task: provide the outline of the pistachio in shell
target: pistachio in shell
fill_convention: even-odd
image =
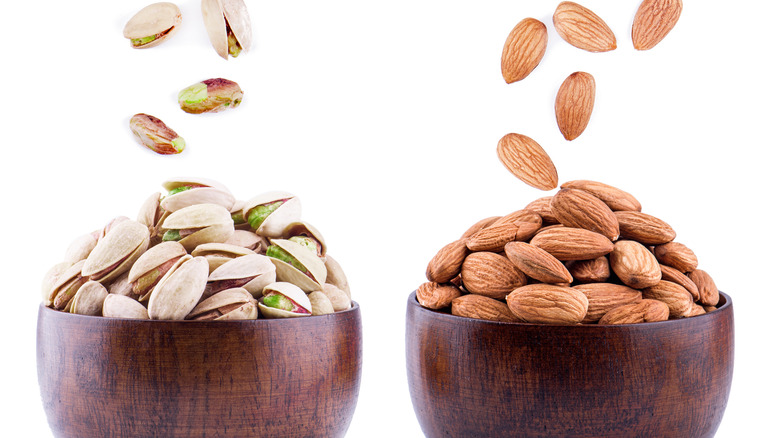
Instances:
[[[225,243],[205,243],[197,246],[191,253],[194,256],[203,256],[208,260],[210,273],[214,271],[215,269],[233,259],[246,255],[256,254],[251,250],[242,246],[233,245]]]
[[[209,297],[223,290],[237,287],[241,287],[248,291],[253,297],[259,297],[266,285],[276,281],[276,269],[274,264],[269,257],[263,255],[253,254],[238,257],[220,266],[209,275],[208,282],[204,292],[204,297]]]
[[[334,313],[335,311],[332,304],[330,300],[323,292],[319,291],[315,291],[308,294],[308,297],[311,303],[312,307],[312,315],[315,316],[321,315],[330,314]]]
[[[279,191],[269,192],[258,195],[246,201],[243,211],[244,218],[258,235],[275,238],[281,237],[286,227],[291,223],[300,221],[301,211],[301,203],[298,197],[290,193]]]
[[[99,241],[86,260],[82,270],[82,275],[90,279],[106,284],[123,273],[129,270],[133,264],[147,249],[150,239],[148,228],[137,221],[125,220],[112,227],[105,236]]]
[[[51,267],[45,274],[41,284],[41,292],[43,297],[44,305],[48,306],[52,306],[51,295],[53,290],[60,276],[74,264],[67,262],[60,262]]]
[[[258,303],[260,311],[264,318],[281,318],[311,316],[312,311],[311,302],[303,290],[294,284],[285,282],[275,282],[270,284],[263,289],[262,296]]]
[[[176,211],[166,218],[162,225],[163,241],[177,241],[182,244],[187,251],[191,251],[200,244],[214,242],[221,243],[228,239],[234,231],[232,219],[228,210],[218,204],[198,204],[186,207]]]
[[[215,113],[239,106],[243,99],[243,92],[239,85],[235,82],[224,78],[207,79],[187,87],[180,91],[178,95],[178,102],[181,109],[186,112],[192,114],[200,114],[208,112]]]
[[[257,301],[248,291],[243,288],[238,287],[224,290],[200,302],[185,319],[200,320],[234,320],[257,319],[259,309],[257,305]]]
[[[277,280],[293,283],[305,291],[310,292],[321,289],[327,276],[327,271],[324,263],[311,249],[293,241],[282,239],[271,239],[271,246],[267,249],[266,254],[276,266],[276,272]]]
[[[155,287],[150,296],[148,306],[148,312],[150,319],[165,320],[178,320],[183,319],[194,309],[201,297],[205,288],[208,276],[208,263],[204,257],[196,257],[188,259],[175,268],[168,271],[163,278]]]
[[[70,303],[73,297],[81,286],[90,279],[82,275],[82,270],[86,260],[82,260],[70,266],[59,275],[53,285],[49,293],[47,302],[56,310],[69,310]]]
[[[66,251],[63,261],[73,264],[81,260],[85,260],[97,244],[97,240],[93,234],[85,234],[75,239],[69,246]]]
[[[236,57],[244,50],[250,50],[252,37],[249,13],[243,0],[202,0],[201,7],[204,22],[211,44],[222,58],[228,59],[228,55]]]
[[[341,266],[331,254],[327,254],[324,258],[324,262],[327,270],[326,283],[334,285],[343,291],[351,298],[351,291],[345,274]]]
[[[129,270],[112,281],[107,285],[107,289],[109,294],[117,294],[125,296],[138,300],[139,296],[133,291],[133,286],[129,280]]]
[[[160,206],[166,211],[173,212],[189,206],[200,204],[214,204],[219,205],[230,211],[235,203],[235,199],[227,187],[216,181],[205,178],[197,178],[189,177],[187,178],[177,178],[168,180],[162,183],[163,187],[167,192],[160,202]]]
[[[316,253],[320,257],[324,257],[327,251],[327,247],[325,243],[323,235],[312,224],[301,221],[296,221],[287,225],[283,231],[282,238],[295,241],[304,245],[313,247]]]
[[[256,253],[264,253],[269,245],[269,241],[266,237],[257,235],[255,232],[240,229],[236,229],[229,239],[224,242],[226,244],[244,247]]]
[[[131,46],[138,49],[153,47],[160,44],[174,34],[178,28],[182,19],[181,11],[175,4],[168,2],[160,2],[146,6],[135,14],[126,24],[123,31],[123,36],[130,40]]]
[[[71,313],[84,315],[95,316],[101,315],[104,301],[108,294],[107,289],[101,284],[95,281],[86,281],[78,290],[72,300],[70,308]]]
[[[336,312],[347,310],[351,307],[351,300],[349,296],[344,291],[333,285],[327,283],[322,285],[322,289],[321,292],[325,294],[330,301],[333,307]]]
[[[173,241],[167,241],[152,247],[139,257],[130,270],[128,276],[128,280],[132,286],[134,294],[139,297],[139,301],[146,301],[151,293],[154,287],[163,277],[176,263],[180,259],[188,253],[180,243]]]
[[[102,315],[105,317],[131,319],[149,319],[148,312],[146,308],[140,303],[134,299],[123,295],[115,294],[109,294],[103,301]]]

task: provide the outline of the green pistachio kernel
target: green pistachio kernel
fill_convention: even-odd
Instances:
[[[179,241],[181,238],[179,231],[179,230],[172,229],[165,232],[162,238],[163,241]]]
[[[305,236],[292,236],[288,240],[299,244],[312,251],[316,256],[317,252],[317,245],[313,238]]]
[[[183,138],[181,137],[176,137],[171,143],[177,154],[183,151],[185,147],[185,142]]]
[[[301,272],[306,273],[307,269],[296,259],[289,253],[277,245],[270,245],[266,251],[266,256],[274,258],[290,264]]]
[[[131,39],[131,44],[134,46],[139,46],[150,43],[151,42],[157,39],[157,35],[151,35],[153,36],[149,36],[140,38]]]
[[[275,308],[288,311],[292,311],[294,307],[292,301],[283,295],[277,293],[273,293],[263,297],[263,304],[269,307]]]
[[[136,294],[140,294],[148,289],[152,285],[157,281],[161,273],[159,269],[154,269],[137,279],[132,289]]]
[[[234,225],[238,225],[246,223],[246,222],[243,217],[243,211],[239,211],[232,214],[231,217],[233,221]]]
[[[231,56],[235,58],[239,55],[242,50],[235,36],[231,30],[228,34],[228,51]]]
[[[181,104],[183,102],[192,105],[197,104],[202,102],[208,98],[208,89],[207,84],[203,82],[199,82],[180,91],[178,96],[178,100]]]
[[[193,188],[192,186],[181,186],[170,190],[167,195],[170,196],[184,191],[189,190]]]
[[[252,209],[249,213],[247,219],[251,227],[256,231],[266,218],[283,204],[283,201],[278,201],[273,203],[262,205],[260,205]]]

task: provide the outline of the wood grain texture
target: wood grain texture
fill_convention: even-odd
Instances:
[[[37,366],[42,399],[50,427],[56,437],[245,437],[249,436],[304,437],[344,437],[348,428],[357,402],[362,364],[361,314],[356,302],[353,309],[335,314],[306,318],[223,322],[177,321],[142,321],[72,315],[40,306],[38,319]]]
[[[734,325],[731,299],[722,293],[719,310],[693,318],[645,324],[609,326],[563,326],[489,322],[462,318],[421,308],[412,292],[407,303],[406,341],[407,375],[413,406],[422,430],[428,438],[447,437],[625,437],[629,436],[666,437],[713,437],[720,423],[728,400],[733,372],[734,354]]]

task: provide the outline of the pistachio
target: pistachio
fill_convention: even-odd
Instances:
[[[140,303],[134,299],[123,295],[114,294],[110,294],[104,299],[103,304],[102,315],[105,317],[135,319],[149,319],[148,312],[146,308]]]
[[[229,212],[223,206],[205,203],[188,206],[174,212],[166,218],[161,227],[163,233],[163,241],[179,241],[187,251],[191,251],[200,244],[213,242],[221,243],[228,239],[233,233],[233,223]]]
[[[292,223],[300,220],[301,212],[301,204],[299,198],[291,193],[278,191],[274,192],[268,192],[254,197],[247,201],[244,206],[243,213],[244,217],[250,225],[253,230],[259,235],[269,237],[280,237],[284,234],[284,229]]]
[[[164,155],[177,154],[183,151],[185,147],[185,143],[184,139],[171,129],[160,119],[150,115],[140,113],[134,115],[130,120],[129,125],[131,130],[139,142],[153,151],[159,154]]]
[[[116,225],[101,239],[85,261],[82,271],[82,275],[90,279],[106,284],[128,270],[147,248],[150,240],[147,227],[137,221],[127,220]]]
[[[266,318],[280,318],[310,316],[312,312],[312,307],[309,299],[302,289],[293,284],[285,282],[275,282],[266,286],[262,291],[263,296],[258,304],[261,314]]]
[[[299,221],[295,222],[292,222],[283,230],[282,235],[283,238],[300,243],[310,248],[320,257],[324,257],[326,253],[327,249],[323,236],[314,226],[306,222]]]
[[[132,284],[132,288],[135,295],[139,296],[139,301],[144,301],[148,299],[153,289],[166,273],[175,266],[179,259],[186,255],[187,253],[183,246],[177,242],[163,242],[151,248],[139,257],[130,270],[128,277],[128,281]]]
[[[276,281],[276,269],[269,257],[263,255],[251,253],[253,254],[238,257],[225,263],[214,270],[208,277],[208,283],[204,292],[204,297],[209,297],[220,291],[237,287],[241,287],[248,291],[253,297],[259,297],[264,289],[267,285]]]
[[[64,261],[73,264],[79,261],[87,258],[89,254],[96,245],[98,240],[91,234],[85,234],[73,241],[66,251]]]
[[[335,311],[332,304],[330,300],[323,292],[319,291],[313,291],[308,296],[312,306],[312,314],[313,316],[329,314],[334,313]]]
[[[345,274],[339,263],[334,259],[332,255],[329,254],[324,257],[324,263],[327,270],[326,283],[334,285],[346,293],[351,300],[351,291]]]
[[[60,276],[70,268],[72,264],[68,262],[60,262],[49,269],[46,273],[42,281],[41,288],[44,304],[47,306],[51,306],[52,304],[50,295],[52,292]]]
[[[293,283],[307,292],[320,290],[327,276],[327,270],[323,261],[313,252],[300,244],[284,239],[271,239],[271,244],[265,253],[275,265],[278,280]]]
[[[238,106],[241,102],[243,98],[243,92],[236,82],[221,78],[215,78],[213,79],[207,79],[203,81],[192,85],[180,91],[178,95],[178,101],[182,110],[188,113],[195,114],[199,114],[207,112],[218,112]]]
[[[124,37],[129,39],[133,48],[146,48],[155,46],[161,43],[175,33],[182,19],[181,11],[175,4],[167,2],[161,2],[148,5],[135,14],[126,24],[123,31]]]
[[[242,288],[238,287],[224,290],[204,300],[195,307],[186,318],[196,320],[232,320],[257,319],[259,309],[256,301],[250,293]]]
[[[86,281],[78,290],[72,300],[70,311],[72,313],[86,315],[97,316],[101,314],[104,301],[108,294],[106,288],[101,284],[95,281]]]
[[[203,19],[211,44],[221,57],[228,60],[228,56],[237,57],[242,51],[250,48],[252,36],[250,19],[245,3],[241,0],[202,0],[201,5]]]
[[[208,276],[208,263],[204,257],[192,257],[188,255],[181,260],[188,258],[176,268],[169,270],[152,291],[149,299],[148,312],[150,319],[169,320],[177,320],[182,319],[190,313],[196,306],[205,288]]]
[[[82,269],[86,261],[82,260],[64,270],[57,278],[52,287],[49,293],[47,301],[54,308],[58,310],[68,310],[70,302],[80,287],[90,279],[82,275]]]
[[[164,196],[160,202],[160,206],[166,211],[173,212],[189,206],[200,204],[214,204],[219,205],[229,210],[235,204],[235,199],[227,187],[216,181],[204,178],[176,178],[164,182],[162,186],[168,193]]]
[[[327,297],[331,303],[335,311],[342,311],[351,308],[351,300],[348,295],[344,291],[333,285],[329,284],[322,284],[322,291]]]

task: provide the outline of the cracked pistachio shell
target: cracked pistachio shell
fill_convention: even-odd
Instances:
[[[132,284],[129,281],[129,272],[126,272],[115,279],[107,286],[108,294],[117,294],[130,297],[137,300],[139,297],[133,290]]]
[[[258,235],[250,229],[249,231],[246,230],[236,229],[231,237],[223,243],[238,246],[246,248],[254,252],[260,253],[264,253],[269,243],[268,238]]]
[[[334,285],[346,293],[351,298],[351,291],[345,274],[339,263],[334,259],[332,255],[329,254],[325,256],[325,261],[324,261],[327,271],[326,283]]]
[[[208,263],[204,257],[195,257],[189,259],[174,269],[169,270],[162,279],[155,287],[150,296],[148,306],[148,312],[150,319],[165,320],[182,320],[194,309],[201,297],[205,288],[208,276]]]
[[[256,300],[248,291],[240,287],[224,290],[204,300],[198,304],[185,319],[208,320],[232,320],[257,319],[259,309]]]
[[[164,196],[160,202],[161,207],[166,211],[173,212],[192,205],[201,204],[214,204],[219,205],[229,211],[235,203],[235,199],[227,187],[216,181],[205,178],[178,178],[165,181],[162,185],[167,192],[182,186],[193,186],[192,188],[170,195]]]
[[[147,227],[151,237],[150,246],[158,244],[160,241],[158,234],[160,228],[163,221],[170,213],[165,210],[160,206],[161,196],[159,193],[154,193],[145,200],[140,209],[136,220]]]
[[[258,235],[275,238],[281,237],[284,230],[290,223],[300,221],[301,213],[301,203],[298,197],[290,193],[279,191],[274,191],[261,194],[247,200],[243,211],[243,215],[246,221],[251,210],[258,206],[274,203],[280,201],[284,201],[284,203],[271,213],[260,225],[255,231]]]
[[[105,317],[131,319],[149,319],[147,309],[140,303],[134,299],[123,295],[113,294],[109,294],[103,301],[102,315]]]
[[[134,289],[134,293],[139,294],[139,301],[146,301],[149,297],[154,285],[163,277],[166,272],[175,266],[177,261],[187,254],[186,250],[179,242],[173,241],[167,241],[154,246],[148,250],[134,263],[129,272],[128,279]],[[140,279],[150,273],[155,269],[159,270],[157,281],[153,280],[150,284],[145,281],[138,284]]]
[[[59,275],[49,294],[47,302],[50,302],[52,307],[58,310],[62,310],[67,309],[70,302],[80,286],[89,280],[82,275],[82,270],[86,260],[82,260],[70,266]]]
[[[168,2],[160,2],[151,4],[138,11],[126,24],[123,31],[123,37],[131,40],[131,46],[134,48],[146,48],[158,45],[174,34],[181,22],[182,18],[181,12],[175,4]]]
[[[97,239],[91,234],[85,234],[77,238],[71,243],[67,249],[64,257],[64,261],[73,264],[88,257],[90,252],[94,249],[97,244]]]
[[[130,269],[132,265],[148,247],[150,239],[148,228],[139,222],[130,220],[124,220],[112,226],[105,236],[99,241],[86,260],[82,270],[82,275],[96,281],[107,283]]]
[[[107,289],[101,284],[95,281],[86,281],[78,290],[72,300],[70,308],[71,313],[84,315],[97,316],[102,314],[103,303],[108,294]]]
[[[260,299],[258,302],[258,306],[264,318],[283,318],[309,316],[312,310],[311,302],[306,294],[302,289],[295,285],[287,282],[274,282],[265,287],[262,294],[265,296],[273,292],[283,295],[300,306],[307,310],[309,314],[293,312],[266,306]]]
[[[163,223],[160,232],[171,230],[198,229],[195,232],[179,240],[187,251],[191,251],[199,245],[206,243],[222,243],[234,233],[233,222],[227,209],[215,204],[198,204],[182,208],[172,213]]]
[[[103,228],[92,233],[93,236],[99,241],[105,237],[110,231],[112,229],[121,223],[129,220],[129,218],[125,216],[117,216],[110,220]]]
[[[291,255],[308,270],[314,279],[313,279],[288,263],[272,257],[270,259],[276,267],[276,274],[277,280],[295,284],[306,292],[320,290],[325,282],[327,272],[324,262],[315,254],[310,250],[299,244],[288,240],[280,239],[271,239],[271,244],[276,245],[280,247]]]
[[[251,250],[241,246],[234,245],[223,243],[205,243],[197,246],[191,253],[194,256],[203,256],[208,260],[210,273],[220,266],[236,258],[246,255],[256,254]]]
[[[41,289],[44,305],[48,306],[52,306],[52,299],[51,294],[60,276],[69,268],[74,264],[66,262],[60,262],[51,267],[45,274],[41,284]]]
[[[246,203],[244,200],[236,200],[233,206],[229,209],[232,217],[234,221],[234,226],[236,230],[242,230],[252,232],[254,235],[252,228],[246,220],[243,215],[243,209]]]
[[[240,286],[247,290],[253,297],[259,297],[265,287],[270,284],[276,281],[276,269],[274,264],[270,258],[265,255],[253,254],[238,257],[220,266],[209,275],[208,281],[210,285],[220,282],[250,278],[253,278],[249,282]],[[217,291],[212,289],[211,293]]]
[[[333,285],[329,284],[324,284],[321,292],[323,292],[328,298],[332,304],[335,311],[337,312],[347,310],[351,307],[351,300],[349,296],[344,291]]]
[[[312,306],[312,314],[313,316],[329,314],[334,313],[335,311],[332,304],[330,300],[323,292],[319,291],[313,291],[308,296]]]
[[[228,37],[228,28],[232,31],[236,41],[242,50],[250,50],[252,37],[249,13],[243,0],[202,0],[201,7],[204,24],[211,43],[213,47],[222,58],[227,59],[230,51]]]
[[[318,245],[318,254],[320,257],[324,257],[327,251],[327,247],[323,235],[314,226],[309,223],[301,221],[297,221],[289,224],[284,229],[281,237],[285,239],[290,239],[291,237],[300,236],[308,237],[314,239]]]

